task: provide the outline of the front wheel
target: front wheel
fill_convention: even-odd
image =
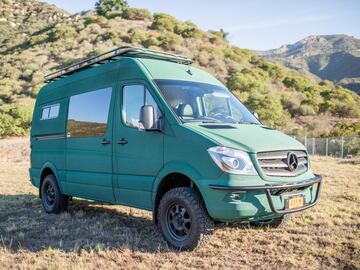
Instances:
[[[158,220],[159,228],[166,241],[172,246],[178,249],[191,250],[204,245],[210,238],[214,229],[214,222],[208,215],[201,197],[195,190],[187,187],[180,187],[168,191],[161,199],[158,211]]]

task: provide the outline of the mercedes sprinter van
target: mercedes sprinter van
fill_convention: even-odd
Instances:
[[[192,60],[182,56],[132,47],[120,47],[57,71],[45,77],[46,84],[38,94],[33,116],[31,132],[31,157],[30,180],[38,189],[46,213],[59,213],[67,209],[69,198],[76,197],[139,208],[152,211],[154,220],[168,244],[180,249],[191,250],[205,243],[212,234],[215,221],[222,222],[244,221],[256,225],[281,226],[289,214],[310,208],[318,202],[322,177],[312,173],[308,154],[305,147],[296,140],[263,124],[219,81],[204,71],[191,66]]]

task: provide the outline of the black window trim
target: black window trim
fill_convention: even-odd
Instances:
[[[133,82],[129,83],[126,83],[121,86],[121,92],[120,96],[121,100],[120,102],[121,106],[120,111],[120,117],[122,125],[127,128],[136,129],[138,130],[138,127],[135,127],[127,125],[123,116],[124,92],[124,88],[128,86],[139,85],[140,85],[144,87],[144,105],[146,102],[146,90],[149,92],[156,104],[160,112],[159,119],[163,119],[164,113],[163,111],[159,105],[159,103],[151,92],[149,88],[145,83],[137,82]]]
[[[40,117],[40,121],[47,120],[55,119],[59,117],[60,111],[61,106],[60,103],[54,103],[54,104],[42,106],[41,108]],[[51,110],[52,107],[56,107],[57,105],[59,108],[57,115],[54,117],[49,117]],[[44,109],[46,109],[49,108],[49,110],[48,117],[46,118],[42,118],[42,116]]]

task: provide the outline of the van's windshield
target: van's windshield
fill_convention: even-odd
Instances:
[[[176,114],[185,122],[199,122],[210,123],[214,122],[227,123],[254,124],[260,124],[256,117],[226,88],[210,84],[186,81],[172,80],[155,80],[163,95]]]

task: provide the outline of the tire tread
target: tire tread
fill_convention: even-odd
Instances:
[[[191,188],[187,187],[180,187],[169,190],[162,198],[160,202],[158,214],[158,225],[161,232],[162,230],[161,219],[167,202],[175,197],[188,202],[194,214],[196,220],[193,222],[197,222],[199,226],[198,235],[197,239],[195,239],[187,246],[182,248],[187,250],[191,250],[202,247],[208,243],[211,238],[214,228],[214,222],[209,216],[207,212],[206,208],[202,199],[197,191]]]

